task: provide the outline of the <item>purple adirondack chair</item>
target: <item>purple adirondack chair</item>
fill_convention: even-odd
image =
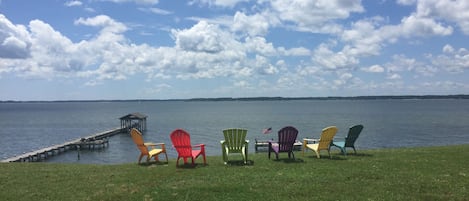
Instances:
[[[278,140],[277,142],[271,141],[269,141],[269,146],[268,157],[270,160],[271,152],[273,152],[276,154],[276,158],[278,161],[278,157],[279,153],[283,152],[287,152],[290,159],[292,155],[294,160],[295,157],[293,152],[294,144],[296,140],[298,134],[298,130],[295,128],[291,126],[287,126],[278,131]]]

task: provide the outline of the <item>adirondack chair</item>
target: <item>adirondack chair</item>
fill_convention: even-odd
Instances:
[[[271,140],[267,143],[269,143],[268,158],[270,159],[271,155],[271,151],[272,152],[276,154],[276,159],[278,160],[279,153],[283,152],[287,152],[289,158],[293,157],[293,159],[295,158],[293,152],[294,144],[296,140],[298,134],[298,130],[295,128],[291,126],[287,126],[278,131],[278,140],[279,141],[275,142]]]
[[[315,151],[317,158],[320,158],[320,151],[323,150],[327,150],[330,158],[331,158],[330,151],[330,147],[332,143],[332,141],[338,130],[336,126],[329,126],[331,127],[324,128],[321,135],[319,140],[317,139],[303,139],[303,156],[306,149],[310,149],[314,151]],[[312,145],[307,143],[312,142]]]
[[[223,130],[224,138],[225,139],[220,142],[221,143],[223,158],[224,163],[227,164],[228,160],[228,155],[232,153],[238,153],[242,155],[244,160],[245,165],[247,163],[248,149],[248,145],[249,141],[247,139],[246,141],[247,129],[232,128],[231,129],[227,129]]]
[[[190,158],[192,159],[192,165],[195,165],[194,160],[201,155],[203,156],[204,164],[206,164],[205,148],[205,144],[199,144],[192,146],[190,141],[190,137],[189,133],[182,129],[175,129],[170,135],[170,137],[174,147],[178,153],[178,156],[176,166],[179,166],[179,158],[183,158],[185,164],[187,163],[187,159]],[[196,150],[192,149],[197,147],[200,149]]]
[[[156,162],[157,160],[158,162],[158,155],[162,153],[164,154],[166,158],[166,162],[168,162],[168,159],[164,143],[160,143],[144,142],[142,135],[140,131],[134,128],[131,131],[131,136],[134,142],[137,146],[141,153],[138,160],[139,165],[143,156],[147,156],[147,160],[146,158],[147,163],[149,162],[151,158],[154,158]],[[160,146],[162,148],[160,149],[156,148],[156,146]]]
[[[356,150],[354,144],[357,139],[359,136],[363,128],[364,128],[363,125],[356,125],[350,128],[349,127],[348,135],[343,139],[345,140],[333,140],[332,145],[341,149],[341,151],[345,156],[346,154],[346,147],[350,147],[353,148],[355,154],[356,154]]]

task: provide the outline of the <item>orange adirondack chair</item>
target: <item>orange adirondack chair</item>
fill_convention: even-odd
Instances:
[[[166,153],[165,144],[163,143],[153,143],[149,142],[145,143],[142,136],[141,132],[134,128],[131,131],[131,136],[134,142],[137,146],[141,153],[138,160],[139,165],[143,156],[147,156],[147,163],[149,162],[151,158],[154,158],[156,162],[157,160],[158,162],[158,155],[162,153],[164,153],[166,158],[166,162],[168,162],[168,158]],[[157,149],[156,146],[161,146],[161,149]]]
[[[194,161],[197,157],[201,155],[203,156],[204,164],[206,164],[205,148],[205,144],[199,144],[192,146],[190,141],[190,137],[189,133],[182,129],[175,129],[170,135],[170,137],[174,147],[178,153],[178,156],[176,166],[178,166],[179,160],[181,158],[183,158],[185,164],[187,163],[187,159],[190,158],[192,159],[192,165],[195,165]],[[198,147],[201,149],[195,150],[192,149],[196,147]]]

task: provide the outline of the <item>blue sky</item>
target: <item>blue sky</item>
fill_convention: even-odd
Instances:
[[[469,94],[469,0],[289,0],[199,0],[181,1],[147,0],[92,0],[74,1],[0,0],[0,100],[79,100],[112,99],[153,99],[272,96],[303,97],[381,95],[426,95]]]

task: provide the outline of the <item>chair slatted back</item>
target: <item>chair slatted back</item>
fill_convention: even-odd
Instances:
[[[223,130],[224,137],[225,139],[225,143],[227,144],[227,148],[229,152],[241,152],[244,146],[245,140],[246,140],[247,130],[245,129],[233,128],[231,129],[227,129]]]
[[[132,139],[137,146],[141,153],[147,154],[148,152],[148,148],[144,145],[144,141],[141,132],[134,128],[131,131],[131,135]]]
[[[182,129],[175,129],[170,135],[171,140],[174,147],[178,153],[179,156],[184,157],[191,157],[192,155],[192,148],[190,140],[190,136],[189,133]]]
[[[295,128],[291,126],[287,126],[278,131],[278,136],[279,152],[289,152],[293,150],[293,147],[296,140],[298,134],[298,130]]]
[[[354,144],[356,140],[359,136],[363,128],[363,125],[356,125],[350,128],[347,136],[345,142],[345,147],[350,147],[354,146]]]
[[[334,126],[330,126],[323,129],[322,132],[319,143],[318,148],[318,150],[328,150],[332,141],[338,130],[338,128]]]

